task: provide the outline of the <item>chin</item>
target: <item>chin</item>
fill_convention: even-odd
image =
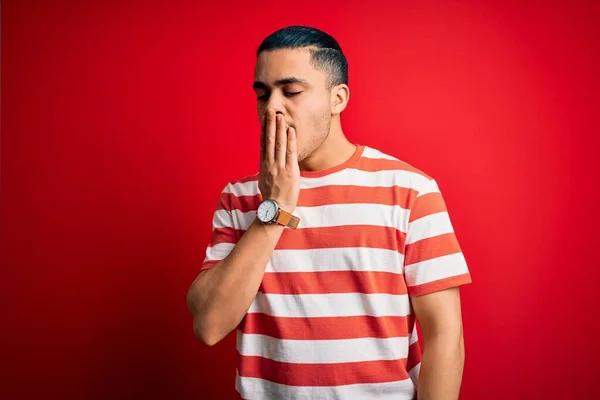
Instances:
[[[297,156],[298,160],[299,163],[303,161],[306,157],[306,154],[305,156],[304,152],[299,151]]]

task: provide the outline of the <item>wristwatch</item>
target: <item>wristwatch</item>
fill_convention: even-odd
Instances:
[[[257,216],[260,222],[264,224],[271,223],[276,223],[292,229],[296,229],[299,223],[300,219],[297,217],[279,207],[276,201],[270,199],[266,199],[261,202],[257,210]]]

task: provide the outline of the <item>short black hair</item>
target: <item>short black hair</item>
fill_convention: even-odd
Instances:
[[[325,72],[328,76],[327,84],[329,89],[338,84],[348,84],[348,66],[346,58],[338,42],[330,35],[314,27],[293,25],[280,29],[272,33],[261,42],[256,54],[257,57],[264,51],[283,49],[309,48],[311,55],[310,63],[317,69]]]

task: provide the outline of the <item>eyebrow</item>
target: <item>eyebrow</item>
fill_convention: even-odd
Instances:
[[[286,78],[280,79],[274,82],[274,86],[282,86],[288,84],[300,83],[301,84],[307,87],[308,83],[305,79],[293,77],[288,77],[290,78]],[[268,86],[264,83],[259,81],[255,81],[253,84],[253,89],[266,89],[267,87]]]

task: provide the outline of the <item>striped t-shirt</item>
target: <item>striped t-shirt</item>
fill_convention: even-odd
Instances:
[[[408,164],[368,146],[358,145],[354,155],[341,165],[320,171],[301,171],[299,200],[294,214],[301,219],[297,230],[285,229],[269,261],[257,295],[237,330],[238,363],[235,387],[241,398],[249,399],[411,399],[415,396],[421,356],[410,298],[471,282],[469,270],[453,229],[444,200],[434,179]],[[254,219],[261,198],[257,174],[229,183],[222,191],[213,220],[213,233],[202,268],[208,269],[227,256]]]

